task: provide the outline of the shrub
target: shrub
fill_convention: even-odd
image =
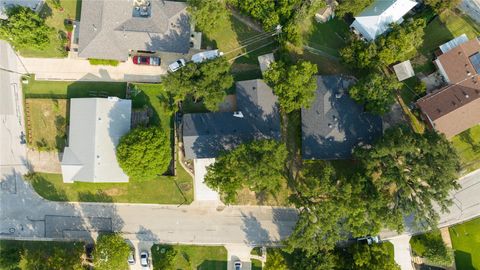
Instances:
[[[119,65],[119,61],[115,60],[100,59],[90,58],[88,59],[91,65],[102,65],[113,66],[117,66]]]

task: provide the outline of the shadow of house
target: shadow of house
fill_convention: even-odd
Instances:
[[[135,1],[83,0],[81,14],[79,38],[79,56],[86,58],[113,59],[123,61],[127,60],[130,51],[163,51],[181,53],[187,53],[190,47],[190,23],[186,10],[187,4],[183,2],[154,0],[148,1],[148,5],[139,4]],[[144,9],[148,12],[138,12]]]
[[[238,112],[220,112],[189,114],[183,115],[183,140],[186,159],[211,158],[216,158],[221,152],[231,150],[240,144],[254,140],[265,139],[273,139],[280,140],[281,133],[280,126],[280,119],[278,105],[278,100],[269,87],[261,80],[251,80],[236,82],[236,91]]]
[[[346,159],[350,158],[353,150],[357,145],[368,144],[372,142],[382,134],[382,122],[380,117],[364,112],[363,107],[355,103],[348,95],[347,89],[352,85],[354,79],[350,77],[346,77],[338,75],[317,76],[317,85],[316,100],[309,109],[302,109],[302,155],[303,159],[319,159],[323,160],[340,159]]]

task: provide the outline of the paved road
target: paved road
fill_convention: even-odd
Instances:
[[[472,18],[478,23],[480,23],[480,0],[463,0],[458,7]]]

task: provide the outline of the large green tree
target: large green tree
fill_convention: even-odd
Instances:
[[[145,128],[141,127],[134,129],[120,139],[116,152],[118,163],[127,175],[135,180],[140,180],[151,179],[163,173],[167,170],[172,158],[171,142],[166,132],[156,127]]]
[[[361,12],[367,7],[375,1],[373,0],[339,0],[339,4],[335,10],[335,12],[338,16],[342,17],[348,14],[357,15]]]
[[[233,150],[223,154],[217,158],[215,163],[209,166],[205,179],[205,183],[210,187],[220,192],[225,203],[230,203],[235,202],[236,196],[236,192],[243,187],[248,187],[251,191],[260,192],[272,193],[279,189],[285,180],[285,164],[287,156],[287,150],[285,145],[274,140],[258,140],[250,143],[242,144]]]
[[[114,233],[108,234],[101,234],[98,236],[93,254],[94,262],[95,269],[102,270],[125,270],[130,269],[128,265],[127,260],[130,250],[130,248],[121,235]]]
[[[340,50],[340,54],[344,62],[349,65],[358,69],[376,68],[379,64],[388,65],[398,62],[407,60],[415,55],[419,46],[421,46],[424,34],[424,29],[426,25],[425,20],[421,19],[409,20],[400,25],[396,24],[392,25],[390,31],[386,34],[379,37],[374,41],[370,42],[366,42],[359,39],[354,35],[350,36],[350,41],[348,45]]]
[[[203,32],[211,33],[219,28],[220,23],[226,19],[228,15],[228,11],[225,4],[225,0],[188,0],[189,7],[189,11],[192,17],[196,24]]]
[[[309,257],[322,252],[332,251],[338,241],[345,240],[350,237],[354,237],[377,233],[381,226],[381,221],[376,215],[379,206],[373,194],[368,192],[365,179],[354,177],[348,180],[335,171],[334,167],[328,164],[322,165],[315,162],[305,164],[299,178],[295,182],[295,189],[296,193],[293,197],[293,201],[300,210],[299,219],[294,230],[286,242],[286,249],[289,253],[299,249]]]
[[[395,101],[395,90],[400,88],[401,84],[394,78],[385,76],[378,73],[370,73],[369,75],[361,79],[349,89],[349,96],[357,102],[364,105],[367,111],[377,114],[383,114],[389,111],[391,106]]]
[[[188,96],[192,96],[197,101],[202,100],[207,109],[214,111],[218,109],[218,105],[223,101],[226,95],[226,91],[232,86],[234,82],[233,77],[230,72],[230,65],[225,57],[218,57],[218,58],[198,64],[191,62],[184,67],[175,72],[168,74],[163,80],[163,85],[173,98],[176,103],[184,100]]]
[[[46,25],[44,20],[36,13],[29,8],[21,6],[13,6],[15,7],[8,8],[6,13],[8,17],[5,21],[0,19],[0,38],[6,40],[18,49],[23,48],[43,49],[50,43],[49,35],[53,30]]]
[[[340,261],[339,269],[352,270],[400,270],[400,267],[396,263],[394,259],[393,254],[389,252],[389,244],[391,247],[391,244],[387,242],[388,243],[375,244],[371,245],[363,244],[354,244],[341,254],[342,260],[338,260]]]
[[[439,14],[448,9],[450,10],[453,9],[460,4],[461,0],[425,0],[425,4],[429,5],[435,12]]]
[[[288,270],[287,262],[286,261],[281,251],[277,249],[273,249],[273,250],[268,251],[268,258],[263,268],[263,270]]]
[[[267,84],[273,88],[274,93],[278,96],[280,105],[284,111],[288,113],[298,109],[311,107],[310,106],[315,97],[315,93],[317,86],[317,79],[315,75],[317,72],[317,66],[307,61],[301,61],[293,65],[288,65],[279,61],[271,64],[269,68],[264,74],[264,78]]]
[[[415,225],[424,226],[435,226],[439,216],[438,211],[447,211],[448,207],[452,202],[448,193],[459,187],[457,179],[460,166],[459,159],[454,148],[444,136],[431,131],[421,134],[417,134],[407,127],[399,126],[387,130],[382,138],[370,147],[357,148],[354,152],[354,158],[359,162],[371,184],[372,192],[379,194],[379,200],[384,202],[384,214],[382,220],[386,226],[399,231],[403,229],[403,217],[412,215],[415,221]]]

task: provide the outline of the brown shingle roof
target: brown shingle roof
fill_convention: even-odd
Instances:
[[[479,40],[475,39],[463,44],[462,44],[442,55],[437,57],[451,84],[426,96],[418,100],[416,104],[433,125],[435,129],[443,133],[449,138],[475,125],[480,123],[480,76],[470,61],[469,57],[480,52],[480,45]]]

